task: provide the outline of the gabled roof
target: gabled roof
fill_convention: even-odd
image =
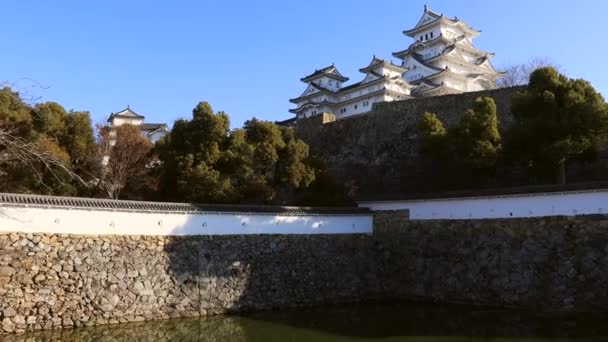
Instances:
[[[416,83],[418,86],[417,88],[413,90],[412,94],[422,93],[423,92],[442,86],[442,84],[436,83],[424,78],[421,79],[416,81]],[[414,84],[414,82],[411,83]]]
[[[144,123],[140,125],[140,129],[142,130],[151,131],[155,131],[159,129],[168,129],[167,125],[164,123]]]
[[[381,65],[384,67],[391,68],[405,73],[405,69],[400,66],[396,65],[389,61],[379,58],[374,55],[371,62],[366,67],[359,70],[360,72],[365,73],[372,71],[375,68]]]
[[[331,106],[336,104],[325,100],[318,102],[314,102],[310,100],[294,109],[290,109],[289,112],[293,113],[297,113],[296,114],[300,112],[304,109],[311,106],[316,107],[320,105],[327,105]]]
[[[321,69],[315,70],[315,72],[301,79],[302,82],[309,82],[324,76],[333,78],[342,82],[348,81],[349,79],[341,74],[336,67],[332,63],[332,65]]]
[[[444,69],[442,70],[437,72],[433,74],[428,75],[419,79],[409,82],[414,85],[418,85],[424,83],[429,84],[433,83],[437,86],[440,84],[435,84],[435,83],[431,81],[433,79],[440,75],[444,74],[444,73],[448,72],[448,69]]]
[[[143,116],[138,114],[132,110],[131,110],[129,106],[127,106],[127,108],[116,113],[111,113],[110,117],[108,118],[108,122],[109,122],[115,117],[119,117],[137,119],[142,119],[145,117]]]
[[[309,93],[308,94],[306,90],[301,96],[291,99],[289,99],[289,102],[294,103],[296,103],[303,99],[314,97],[318,96],[321,93],[325,93],[331,95],[335,95],[336,93],[328,89],[313,82],[309,82],[309,86],[318,90],[319,90],[319,92]]]
[[[414,28],[415,29],[428,23],[438,19],[442,17],[443,15],[433,11],[429,9],[427,5],[424,5],[424,10],[423,14],[417,23]],[[427,20],[424,19],[429,19]]]
[[[294,126],[297,120],[297,116],[292,118],[280,121],[275,121],[274,123],[279,126],[291,127]]]
[[[474,35],[478,35],[481,31],[476,30],[470,27],[463,22],[457,18],[450,18],[446,17],[442,14],[437,13],[432,11],[425,5],[424,12],[421,18],[418,22],[414,28],[407,30],[403,31],[404,34],[411,37],[415,37],[416,33],[422,30],[427,29],[433,25],[437,23],[441,22],[454,25],[455,24],[461,24],[461,27]]]
[[[419,54],[414,52],[410,52],[410,54],[409,54],[413,60],[414,60],[425,67],[432,69],[436,71],[443,71],[443,68],[440,68],[426,62]]]

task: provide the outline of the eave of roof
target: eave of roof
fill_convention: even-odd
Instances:
[[[410,55],[414,60],[426,67],[437,71],[441,71],[444,70],[444,69],[437,67],[431,64],[426,63],[426,61],[418,54],[414,52],[411,52]]]
[[[336,65],[332,65],[327,67],[317,70],[313,73],[309,75],[302,78],[301,79],[302,82],[310,82],[316,79],[324,76],[328,77],[333,78],[340,81],[345,82],[349,80],[349,78],[342,75],[335,66]]]
[[[275,121],[274,123],[279,126],[291,126],[297,121],[297,117],[294,117],[292,118],[280,121]]]
[[[463,29],[474,36],[480,35],[481,31],[472,28],[465,23],[459,19],[455,18],[454,19],[448,18],[442,15],[442,16],[432,21],[418,27],[408,30],[403,31],[403,34],[413,38],[417,35],[418,32],[425,30],[432,26],[433,26],[442,22],[451,25],[462,25]]]
[[[371,65],[367,67],[363,68],[359,70],[360,72],[365,73],[369,72],[378,67],[382,65],[383,67],[391,69],[402,72],[403,72],[407,71],[405,70],[407,69],[387,61],[383,61],[374,65]]]
[[[311,82],[310,85],[315,88],[319,90],[319,92],[317,92],[310,94],[291,99],[289,99],[289,102],[294,103],[300,102],[301,100],[311,98],[316,96],[320,94],[320,93],[324,93],[330,95],[335,95],[336,93],[328,89],[318,85],[315,83]]]
[[[110,119],[114,117],[119,117],[138,118],[143,118],[145,117],[135,112],[129,107],[126,108],[116,113],[111,113],[110,118]],[[134,115],[125,115],[121,113],[126,113],[124,112],[129,112],[133,114]]]

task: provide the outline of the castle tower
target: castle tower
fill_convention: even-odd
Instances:
[[[496,80],[503,75],[496,71],[489,60],[495,55],[477,49],[473,43],[473,39],[479,35],[480,31],[474,29],[458,18],[448,18],[431,10],[425,5],[423,15],[413,29],[402,32],[407,36],[416,40],[405,50],[393,53],[394,56],[402,60],[402,66],[408,70],[404,75],[405,80],[417,87],[410,93],[414,96],[429,96],[492,89],[496,88]]]
[[[412,86],[405,81],[402,76],[406,70],[400,66],[374,56],[369,64],[358,71],[365,75],[362,81],[345,86],[342,85],[349,79],[343,76],[334,65],[318,70],[300,80],[308,85],[306,89],[299,97],[289,100],[298,107],[289,111],[296,114],[299,119],[326,113],[334,114],[337,119],[363,114],[371,111],[374,103],[408,99]]]

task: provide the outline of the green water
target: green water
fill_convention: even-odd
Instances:
[[[243,316],[229,316],[204,319],[188,319],[126,324],[77,329],[40,332],[2,337],[2,341],[194,341],[225,341],[230,342],[261,341],[282,341],[289,342],[312,341],[330,342],[363,341],[451,341],[608,341],[608,314],[542,314],[530,312],[482,309],[473,307],[406,304],[367,304],[351,306],[329,307],[292,311],[262,313]]]

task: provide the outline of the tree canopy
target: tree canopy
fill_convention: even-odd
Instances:
[[[160,187],[163,198],[170,200],[178,200],[198,202],[249,203],[281,203],[296,189],[308,186],[314,179],[314,170],[308,163],[309,152],[306,144],[295,137],[293,129],[280,127],[271,123],[254,119],[245,123],[244,128],[231,131],[228,115],[223,112],[215,113],[209,103],[201,102],[193,109],[191,121],[183,119],[176,121],[170,134],[157,144],[156,149],[160,162]]]
[[[489,97],[480,97],[475,100],[474,107],[466,111],[460,123],[447,128],[435,113],[425,113],[419,122],[420,150],[423,156],[429,157],[435,161],[435,166],[442,169],[442,173],[447,177],[447,174],[463,181],[466,174],[473,180],[484,181],[479,177],[486,178],[491,176],[501,148],[501,136],[499,132],[495,101]]]
[[[530,78],[529,86],[512,99],[512,110],[515,120],[509,141],[509,154],[512,159],[520,163],[542,179],[553,179],[560,183],[565,183],[565,164],[568,159],[581,154],[591,148],[606,135],[608,127],[608,107],[603,97],[585,80],[568,78],[550,67],[544,67],[533,72]]]
[[[68,112],[60,105],[54,102],[48,102],[31,105],[25,102],[20,95],[9,88],[2,88],[0,92],[0,128],[2,135],[0,166],[1,173],[0,182],[3,191],[44,193],[62,195],[74,195],[85,186],[83,179],[90,175],[87,171],[91,169],[93,152],[95,147],[90,118],[87,112]]]

